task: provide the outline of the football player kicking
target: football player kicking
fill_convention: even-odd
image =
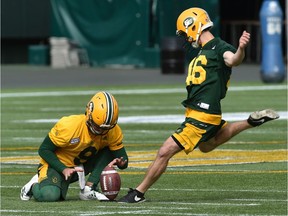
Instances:
[[[118,117],[118,105],[116,100],[109,92],[97,92],[87,104],[85,114],[73,115],[61,118],[50,131],[42,143],[38,151],[41,158],[37,173],[21,190],[20,196],[21,200],[30,200],[32,195],[36,201],[51,202],[65,200],[69,185],[70,184],[79,180],[79,184],[81,189],[79,196],[81,200],[108,200],[108,198],[97,190],[101,172],[108,164],[112,165],[117,165],[119,169],[125,169],[128,165],[128,157],[122,142],[123,136],[121,129],[117,123]],[[84,176],[90,174],[86,182]]]
[[[230,78],[232,67],[240,64],[244,58],[245,54],[245,48],[250,40],[250,34],[244,30],[239,40],[239,44],[237,49],[219,38],[214,37],[210,30],[213,25],[206,11],[200,8],[191,8],[182,12],[177,19],[177,29],[176,34],[183,37],[194,48],[200,47],[201,48],[197,56],[190,63],[186,80],[187,98],[182,103],[186,109],[185,120],[179,127],[164,143],[159,150],[155,159],[150,165],[142,182],[134,189],[131,188],[127,195],[119,199],[118,202],[123,203],[137,203],[145,201],[144,194],[159,178],[164,172],[171,157],[183,150],[187,154],[191,152],[196,148],[205,153],[209,152],[239,133],[247,129],[258,126],[268,121],[279,118],[279,115],[274,111],[269,109],[255,112],[250,115],[247,120],[243,120],[238,122],[229,123],[222,119],[221,104],[221,100],[225,97]]]

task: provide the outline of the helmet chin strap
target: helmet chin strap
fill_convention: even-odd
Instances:
[[[202,27],[202,23],[200,22],[199,21],[199,26],[196,36],[196,40],[195,41],[191,43],[193,48],[198,48],[199,47],[199,43],[198,43],[200,35],[200,32]]]
[[[195,48],[195,49],[199,47],[199,44],[195,41],[196,42],[192,42],[192,47]]]

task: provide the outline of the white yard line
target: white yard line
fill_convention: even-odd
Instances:
[[[118,119],[119,124],[140,123],[138,124],[145,123],[181,123],[184,119],[184,115],[152,115],[148,116],[135,116],[119,117],[119,121]],[[252,113],[244,112],[237,112],[233,113],[223,113],[223,118],[227,121],[236,121],[241,120],[249,118],[247,117]],[[30,119],[26,120],[20,120],[22,121],[14,120],[13,122],[18,123],[16,122],[33,123],[55,123],[60,119]],[[280,111],[278,112],[280,116],[279,120],[287,120],[288,118],[288,112],[286,111]]]
[[[86,91],[60,91],[38,92],[23,92],[7,93],[3,93],[1,94],[1,98],[25,97],[35,97],[56,96],[63,96],[84,95],[94,95],[97,90],[88,90]],[[181,93],[185,93],[185,88],[171,88],[167,89],[138,89],[120,90],[122,89],[116,90],[106,90],[108,91],[114,95],[123,95],[127,94],[131,95],[138,94],[160,94]],[[287,85],[265,85],[263,86],[249,86],[235,87],[231,87],[230,86],[229,91],[257,91],[278,90],[282,90],[287,89]]]

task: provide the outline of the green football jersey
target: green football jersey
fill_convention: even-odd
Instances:
[[[227,90],[232,68],[225,65],[223,57],[224,52],[229,51],[235,53],[236,51],[235,47],[227,43],[219,38],[214,38],[202,47],[197,56],[190,62],[186,79],[187,99],[182,102],[183,106],[196,110],[211,114],[221,114],[221,100],[225,97]]]

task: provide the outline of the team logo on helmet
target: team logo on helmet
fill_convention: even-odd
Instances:
[[[191,17],[187,17],[183,22],[184,27],[185,25],[186,33],[188,28],[188,27],[193,25],[194,21],[195,20]]]
[[[88,109],[90,113],[93,112],[94,108],[94,105],[92,101],[90,101],[88,105]]]

